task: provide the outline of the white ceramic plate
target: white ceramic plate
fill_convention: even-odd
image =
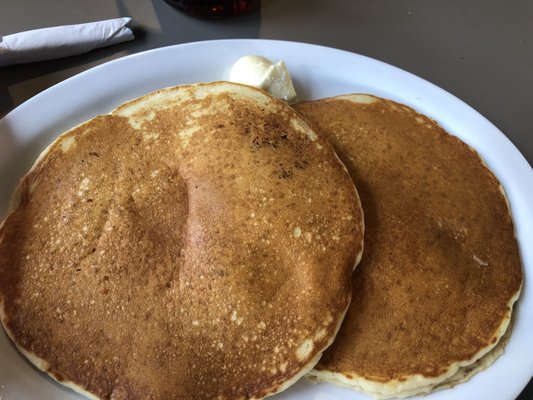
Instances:
[[[504,354],[487,370],[475,376],[468,382],[423,398],[429,400],[461,399],[510,400],[517,396],[533,374],[533,288],[526,279],[533,276],[533,171],[521,154],[499,130],[472,108],[443,90],[415,76],[384,63],[355,54],[324,47],[297,43],[260,40],[225,40],[192,43],[153,50],[106,63],[58,84],[22,104],[0,121],[0,217],[4,216],[11,192],[20,178],[28,169],[41,150],[60,133],[96,115],[108,112],[125,101],[163,87],[179,84],[226,79],[233,62],[243,55],[259,54],[276,61],[284,59],[291,73],[300,99],[312,99],[354,92],[370,93],[402,102],[435,119],[449,132],[456,135],[477,150],[505,187],[513,213],[525,271],[526,280],[516,314],[513,334]],[[57,400],[78,399],[82,397],[63,387],[35,369],[20,355],[0,329],[0,396],[2,400],[24,399]],[[303,380],[276,398],[298,400],[368,399],[360,394],[325,384],[312,385]]]

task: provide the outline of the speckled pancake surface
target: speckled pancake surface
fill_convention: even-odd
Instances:
[[[428,392],[466,379],[476,370],[487,366],[502,349],[495,347],[509,324],[512,307],[520,292],[522,271],[512,220],[503,191],[496,179],[473,150],[457,138],[448,134],[433,121],[398,103],[365,95],[349,95],[297,104],[296,109],[313,123],[322,135],[330,141],[350,172],[358,189],[365,214],[365,251],[360,264],[354,273],[352,303],[335,341],[309,376],[315,380],[323,380],[357,389],[377,398],[399,397]]]
[[[258,90],[239,85],[220,82],[164,89],[121,106],[109,115],[99,116],[62,135],[45,151],[21,183],[19,201],[0,229],[0,291],[2,324],[17,346],[34,364],[65,385],[96,399],[243,399],[260,398],[281,391],[311,369],[336,334],[351,298],[350,276],[362,250],[362,212],[353,182],[333,151],[290,107]]]

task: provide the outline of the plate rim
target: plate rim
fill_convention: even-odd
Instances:
[[[521,175],[514,183],[506,178],[510,173],[504,165],[494,163],[494,156],[490,155],[488,164],[491,170],[501,182],[504,176],[506,182],[502,182],[506,190],[507,194],[511,194],[509,201],[512,207],[520,210],[525,207],[532,219],[524,222],[513,219],[516,233],[518,228],[521,234],[518,239],[520,247],[524,276],[524,283],[521,297],[518,302],[518,308],[515,314],[515,323],[523,318],[525,303],[533,305],[532,293],[526,280],[527,270],[533,271],[533,250],[527,250],[525,241],[533,239],[533,205],[524,204],[528,201],[533,204],[533,170],[524,156],[505,134],[484,116],[472,107],[444,89],[419,76],[387,63],[364,55],[332,47],[308,43],[283,40],[259,39],[219,39],[215,40],[197,41],[155,48],[117,58],[95,66],[57,83],[20,104],[5,115],[0,121],[0,134],[3,130],[5,125],[15,122],[27,113],[32,111],[32,107],[56,92],[64,89],[81,80],[90,78],[94,74],[99,74],[107,69],[117,67],[133,62],[137,59],[143,59],[163,55],[177,51],[185,51],[189,48],[196,48],[203,46],[228,46],[233,47],[255,45],[259,47],[266,46],[296,47],[308,51],[312,49],[323,52],[333,52],[342,57],[355,58],[358,62],[369,63],[384,69],[390,74],[396,74],[421,86],[423,91],[429,91],[443,97],[455,107],[474,119],[473,124],[480,124],[492,134],[498,136],[500,148],[496,152],[510,154],[514,157],[513,162],[518,168]],[[514,385],[514,396],[518,395],[525,387],[533,374],[533,362],[530,362],[528,369],[520,374],[523,385]],[[419,103],[414,101],[404,103],[418,110]],[[484,161],[487,153],[475,148]],[[446,130],[453,135],[457,134],[445,126]],[[533,351],[523,351],[533,357]],[[533,320],[533,312],[526,314]],[[438,392],[430,396],[440,397]]]

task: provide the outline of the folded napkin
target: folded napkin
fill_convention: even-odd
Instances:
[[[98,48],[134,39],[134,35],[129,27],[132,18],[125,17],[89,23],[32,30],[0,37],[0,66],[45,60],[80,54]]]

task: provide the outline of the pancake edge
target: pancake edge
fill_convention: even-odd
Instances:
[[[2,323],[3,328],[6,334],[19,352],[35,367],[46,374],[59,384],[87,397],[92,400],[100,400],[100,398],[87,391],[82,387],[69,380],[64,380],[58,377],[54,372],[49,370],[49,364],[43,359],[38,356],[34,353],[23,348],[16,342],[11,332],[7,326],[7,319],[4,311],[3,300],[0,296],[0,320]]]
[[[83,395],[92,400],[100,400],[100,398],[89,392],[82,387],[71,381],[62,379],[54,372],[49,369],[49,363],[34,353],[21,347],[15,339],[13,334],[7,325],[8,321],[4,309],[4,302],[3,297],[0,292],[0,322],[7,336],[21,354],[35,367],[39,370],[45,373],[60,385],[67,387],[76,392]],[[74,126],[58,136],[42,150],[30,168],[20,180],[13,193],[10,202],[6,215],[0,223],[0,245],[3,240],[2,232],[5,223],[10,215],[15,212],[20,205],[21,201],[21,189],[30,174],[35,171],[50,152],[55,145],[59,145],[73,131],[92,121],[95,117]]]
[[[350,378],[345,374],[354,374],[314,369],[305,377],[312,382],[325,382],[359,391],[376,399],[382,399],[401,398],[428,393],[454,386],[467,380],[477,373],[487,368],[504,352],[504,347],[507,343],[511,330],[510,325],[514,302],[520,297],[521,287],[508,304],[510,310],[502,321],[495,334],[498,339],[495,343],[485,347],[470,359],[456,362],[447,366],[447,372],[434,378],[429,378],[419,374],[408,376],[403,382],[396,379],[383,383],[376,382],[364,377],[356,376]],[[475,366],[471,372],[464,373],[465,368]]]
[[[249,400],[260,400],[273,395],[283,392],[298,381],[304,376],[308,379],[309,374],[312,374],[312,372],[320,360],[323,354],[334,342],[339,332],[347,312],[351,304],[351,295],[347,306],[341,315],[334,333],[326,344],[306,366],[297,374],[283,384],[275,391],[261,398],[254,398]],[[354,271],[361,260],[364,250],[364,234],[361,243],[362,245],[361,251],[356,256],[356,260],[354,264],[353,271]],[[362,228],[364,233],[364,219],[362,219]]]

